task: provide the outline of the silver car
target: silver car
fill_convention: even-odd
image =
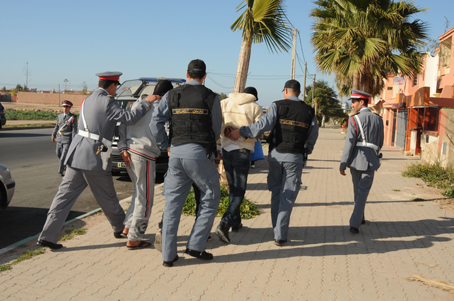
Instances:
[[[11,173],[9,169],[5,166],[4,165],[0,165],[0,211],[4,211],[10,202],[14,194],[15,188],[15,182],[13,178],[11,177]]]

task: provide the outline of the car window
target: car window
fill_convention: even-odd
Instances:
[[[118,101],[121,108],[126,109],[130,107],[135,100],[120,100]]]
[[[122,97],[126,97],[130,96],[135,93],[142,83],[142,81],[140,80],[128,80],[123,83],[117,88],[116,95],[117,97],[121,96]]]

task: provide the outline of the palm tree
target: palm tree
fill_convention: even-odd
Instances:
[[[244,10],[241,15],[231,26],[231,31],[242,30],[243,41],[241,47],[237,71],[234,88],[234,92],[241,92],[245,89],[249,65],[252,43],[258,43],[265,42],[268,48],[272,52],[287,51],[290,47],[290,32],[285,22],[286,18],[282,6],[283,0],[244,0],[237,8],[237,12]]]
[[[373,95],[379,94],[384,85],[384,81],[389,73],[400,74],[411,77],[421,72],[422,62],[422,54],[417,51],[421,46],[425,45],[427,25],[416,18],[412,21],[415,14],[427,10],[417,8],[412,2],[405,0],[398,1],[390,0],[318,0],[313,2],[319,6],[312,10],[310,15],[316,18],[313,27],[312,43],[316,50],[316,61],[320,70],[330,74],[335,72],[338,87],[341,95],[346,94],[350,87],[368,92]]]

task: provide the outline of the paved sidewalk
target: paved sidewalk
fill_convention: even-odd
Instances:
[[[421,180],[400,177],[404,166],[411,161],[394,148],[385,147],[382,167],[376,175],[366,208],[367,224],[361,227],[359,236],[349,233],[348,223],[352,208],[352,184],[349,174],[343,178],[338,171],[344,140],[338,129],[321,129],[319,139],[303,173],[303,184],[292,215],[289,234],[290,242],[283,247],[274,246],[270,215],[270,194],[266,186],[267,161],[259,161],[256,169],[251,170],[246,197],[260,205],[261,215],[253,219],[243,221],[245,228],[231,235],[231,244],[225,245],[216,238],[208,244],[208,250],[216,256],[212,262],[204,262],[184,254],[185,245],[195,217],[182,216],[178,244],[180,260],[171,268],[163,268],[161,254],[153,248],[134,251],[126,250],[125,241],[114,239],[109,223],[105,221],[89,229],[86,234],[64,243],[65,248],[37,256],[13,266],[12,270],[0,273],[0,299],[15,300],[39,299],[50,300],[286,300],[454,300],[454,295],[440,289],[406,279],[413,275],[454,284],[454,215],[452,211],[442,209],[433,202],[413,202],[416,197],[431,200],[441,197],[427,190]],[[164,207],[164,200],[158,188],[147,238],[152,241]],[[216,218],[215,227],[221,218]]]

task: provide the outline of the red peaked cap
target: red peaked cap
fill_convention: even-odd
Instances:
[[[101,72],[103,73],[98,73],[95,75],[99,77],[99,80],[106,80],[115,81],[119,81],[119,79],[122,74],[122,72]]]

